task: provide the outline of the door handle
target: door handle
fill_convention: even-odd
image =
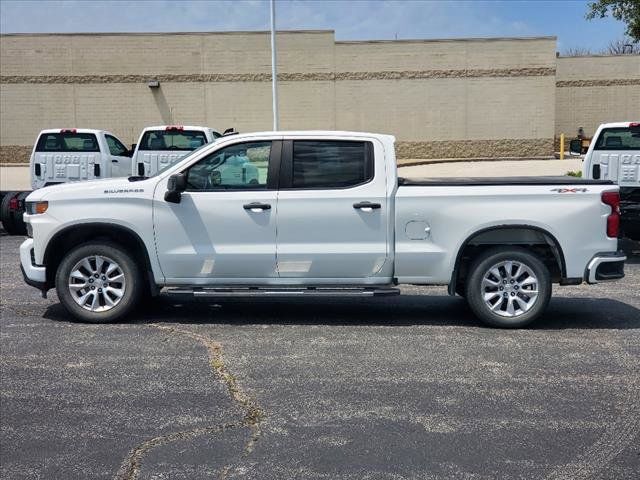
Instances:
[[[244,210],[249,210],[255,213],[256,213],[271,209],[271,205],[257,202],[253,202],[248,204],[243,205]]]
[[[364,201],[362,202],[354,203],[352,208],[358,209],[362,211],[369,212],[375,209],[380,209],[382,204],[369,202],[368,201]]]
[[[112,159],[112,161],[111,159],[112,163],[117,163],[120,161],[116,159]]]

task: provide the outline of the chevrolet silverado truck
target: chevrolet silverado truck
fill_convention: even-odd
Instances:
[[[89,129],[65,128],[61,129],[47,129],[40,132],[34,145],[29,164],[31,186],[33,190],[51,185],[95,179],[130,176],[132,152],[114,135],[108,131]],[[2,193],[2,199],[0,205],[0,219],[6,232],[10,234],[26,234],[26,227],[23,222],[24,200],[30,192],[11,191]]]
[[[136,146],[133,156],[131,176],[151,176],[163,169],[176,163],[196,149],[219,138],[221,134],[208,127],[175,125],[144,127]]]
[[[618,122],[603,124],[599,126],[586,154],[583,165],[583,178],[610,180],[620,186],[621,208],[621,226],[622,234],[634,240],[640,241],[640,122]]]
[[[480,320],[492,326],[522,327],[542,315],[549,301],[553,284],[574,285],[623,278],[625,256],[618,251],[619,187],[607,180],[587,180],[568,177],[398,179],[393,136],[352,132],[302,131],[241,134],[221,138],[154,176],[78,183],[39,189],[26,198],[29,236],[20,247],[20,260],[26,282],[45,293],[55,286],[59,300],[76,319],[98,323],[124,318],[147,296],[179,294],[205,298],[249,296],[370,296],[399,294],[398,284],[447,285],[450,295],[461,294]],[[222,173],[240,157],[255,165],[258,177],[236,177]]]

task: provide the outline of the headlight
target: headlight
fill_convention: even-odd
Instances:
[[[48,201],[40,201],[36,202],[25,202],[25,211],[30,215],[42,214],[46,212],[48,208]]]

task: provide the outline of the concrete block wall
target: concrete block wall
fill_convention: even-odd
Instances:
[[[600,123],[620,121],[640,121],[640,55],[563,57],[557,59],[556,123],[555,132],[557,137],[562,133],[574,137],[579,127],[583,127],[587,136],[592,136]]]
[[[557,93],[580,87],[556,87],[555,38],[358,42],[335,42],[333,31],[303,31],[278,33],[279,63],[280,123],[282,129],[339,129],[383,132],[397,135],[399,156],[415,158],[551,156],[559,111],[556,102]],[[0,162],[26,159],[39,129],[57,127],[90,127],[110,130],[127,143],[134,143],[143,126],[168,123],[203,124],[222,130],[232,126],[241,131],[269,130],[271,126],[270,44],[268,32],[231,32],[227,33],[141,34],[2,35],[0,45]],[[615,77],[636,78],[627,65]],[[597,67],[582,64],[564,69],[573,72],[581,68],[597,71]],[[148,79],[160,79],[160,89],[147,88]]]

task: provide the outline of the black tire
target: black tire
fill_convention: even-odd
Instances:
[[[108,242],[92,242],[75,247],[63,258],[56,272],[55,283],[58,297],[67,310],[77,319],[83,322],[96,323],[108,323],[124,318],[134,310],[138,304],[144,291],[144,279],[140,267],[132,256],[117,244]],[[70,280],[70,275],[74,266],[84,258],[94,257],[98,255],[109,259],[116,263],[124,276],[124,284],[111,283],[112,286],[123,285],[122,289],[124,293],[116,304],[105,311],[92,311],[83,307],[75,300],[69,284]],[[90,278],[91,282],[95,281],[94,292],[100,285],[101,278]],[[75,292],[78,298],[84,293],[88,293],[88,289]],[[104,301],[104,293],[98,296]],[[95,266],[95,261],[90,265]],[[106,303],[102,303],[105,308]]]
[[[16,228],[14,217],[9,207],[11,199],[13,199],[20,192],[10,191],[5,194],[2,198],[2,201],[0,205],[0,219],[2,223],[4,229],[8,235],[17,235]]]
[[[13,216],[15,235],[27,235],[27,230],[23,215],[24,213],[24,208],[13,211]],[[18,202],[24,205],[24,201],[31,192],[20,192],[17,196]]]
[[[552,292],[552,284],[549,270],[539,258],[526,249],[512,246],[493,248],[485,252],[475,259],[469,270],[466,282],[466,298],[470,308],[479,319],[484,323],[491,326],[505,328],[518,328],[528,325],[539,317],[547,308]],[[506,267],[502,266],[497,270],[501,275],[498,279],[492,274],[488,281],[495,282],[496,286],[483,286],[483,282],[491,267],[507,261],[512,261],[516,263],[512,268],[511,274],[507,276]],[[534,275],[529,275],[526,271],[513,280],[519,264],[523,265]],[[526,306],[534,295],[527,295],[527,291],[532,291],[537,288],[538,295],[528,310]],[[494,294],[488,301],[491,306],[484,300],[485,293]],[[512,313],[508,312],[508,304],[512,305]],[[524,281],[525,286],[517,286]],[[535,279],[535,288],[531,283]]]

